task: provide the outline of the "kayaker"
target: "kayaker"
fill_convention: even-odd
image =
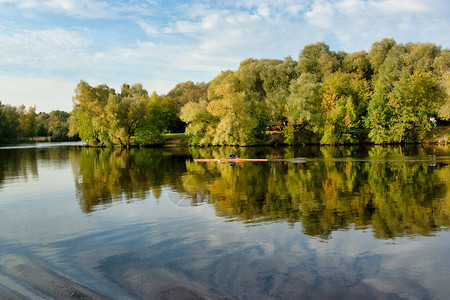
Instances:
[[[228,158],[231,159],[235,159],[236,157],[235,153],[234,155],[233,152],[231,152]]]
[[[437,123],[436,119],[433,117],[431,118],[430,119],[431,123],[432,121],[433,127],[436,127]]]

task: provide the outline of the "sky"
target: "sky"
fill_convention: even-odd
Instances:
[[[3,104],[35,106],[37,111],[49,112],[57,109],[71,112],[73,106],[72,99],[77,84],[81,79],[92,85],[105,84],[119,91],[122,84],[142,83],[149,92],[166,93],[178,83],[187,81],[208,82],[225,70],[236,70],[243,59],[250,58],[275,58],[282,59],[288,56],[296,59],[305,45],[322,41],[328,44],[331,50],[353,52],[364,50],[369,51],[372,43],[387,37],[395,39],[398,43],[419,42],[430,42],[446,48],[450,47],[450,0],[235,0],[219,1],[135,0],[113,1],[99,0],[0,0],[0,100]]]

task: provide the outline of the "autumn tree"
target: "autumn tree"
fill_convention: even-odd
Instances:
[[[356,74],[348,74],[340,72],[336,72],[329,76],[323,85],[323,91],[320,111],[323,118],[323,135],[321,141],[324,144],[335,144],[356,143],[362,141],[365,135],[363,124],[363,119],[366,113],[367,104],[370,98],[370,87],[367,81],[361,78]]]
[[[140,125],[145,116],[146,110],[145,110],[148,93],[145,89],[143,89],[141,84],[136,84],[130,87],[128,84],[123,84],[121,94],[115,95],[117,94],[110,93],[107,104],[105,107],[108,123],[108,134],[113,144],[115,144],[129,148],[132,142],[132,136],[134,136],[136,130]]]
[[[212,134],[212,144],[221,145],[233,145],[237,144],[244,145],[250,145],[255,142],[255,137],[252,131],[258,127],[258,120],[254,116],[258,113],[256,107],[257,106],[254,96],[261,90],[253,91],[256,94],[246,95],[244,91],[239,91],[239,84],[245,86],[249,82],[243,82],[232,72],[227,72],[213,80],[208,91],[210,102],[208,103],[207,110],[211,115],[219,120]],[[257,85],[257,81],[252,83]]]
[[[197,102],[189,102],[181,108],[180,116],[181,120],[187,124],[185,132],[191,136],[190,140],[191,144],[208,144],[212,142],[212,135],[210,135],[214,133],[215,128],[219,121],[219,119],[208,112],[207,108],[209,103],[206,99],[204,99]],[[199,136],[205,134],[206,134],[209,133],[204,137]]]
[[[111,145],[108,132],[109,125],[106,108],[110,94],[115,94],[115,91],[106,85],[98,85],[97,87],[93,87],[84,81],[80,81],[77,86],[73,100],[74,107],[69,121],[70,127],[69,135],[72,136],[79,133],[80,138],[85,141],[90,145]]]

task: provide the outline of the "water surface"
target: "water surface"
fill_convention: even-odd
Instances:
[[[304,299],[450,299],[450,236],[448,231],[450,222],[450,149],[445,147],[326,147],[272,148],[135,149],[129,150],[79,148],[72,144],[48,144],[0,148],[0,298],[146,298],[165,299],[198,298],[277,299],[281,298]],[[219,163],[194,163],[193,158],[224,158],[231,149],[241,157],[285,159],[277,162],[245,162],[234,165]]]

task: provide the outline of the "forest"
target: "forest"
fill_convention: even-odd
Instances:
[[[163,134],[167,132],[186,132],[190,145],[237,145],[244,146],[266,144],[270,138],[270,130],[276,129],[285,144],[291,145],[306,144],[321,144],[328,145],[370,143],[378,144],[395,143],[422,143],[434,128],[430,118],[436,119],[438,124],[450,120],[450,50],[431,43],[398,43],[393,39],[386,38],[372,44],[370,50],[351,53],[331,51],[328,45],[322,42],[306,45],[300,52],[298,60],[287,57],[283,59],[247,59],[241,62],[238,70],[223,71],[208,83],[194,83],[190,81],[179,83],[167,94],[149,94],[141,84],[123,84],[120,93],[105,85],[92,86],[81,80],[77,85],[73,99],[73,111],[63,117],[58,111],[42,116],[34,114],[35,108],[15,107],[0,104],[0,142],[11,140],[18,136],[30,136],[45,132],[55,137],[63,135],[74,138],[78,136],[90,146],[118,146],[122,147],[154,145],[163,143]],[[49,126],[54,116],[62,120],[59,127]]]
[[[78,135],[68,136],[69,130],[69,119],[70,113],[64,111],[56,110],[46,113],[44,112],[36,113],[36,107],[31,107],[27,108],[23,104],[18,107],[7,104],[3,104],[0,100],[0,144],[7,144],[26,141],[29,141],[38,137],[44,138],[54,142],[62,141],[79,140]]]

